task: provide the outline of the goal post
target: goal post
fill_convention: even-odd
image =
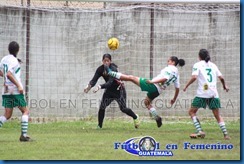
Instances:
[[[20,50],[19,57],[25,61],[22,65],[22,80],[27,87],[28,101],[32,117],[55,118],[59,117],[66,118],[81,118],[96,117],[102,96],[103,89],[95,94],[91,90],[87,95],[83,91],[84,87],[88,84],[102,60],[102,55],[109,52],[112,56],[112,61],[119,66],[119,72],[147,78],[155,77],[166,65],[168,58],[173,55],[185,60],[186,64],[183,68],[179,68],[181,87],[179,97],[174,105],[170,107],[169,102],[174,93],[174,87],[170,86],[164,93],[154,100],[153,104],[164,118],[175,118],[188,117],[187,111],[195,95],[197,84],[193,84],[187,92],[183,92],[182,88],[190,78],[193,64],[198,61],[197,53],[202,47],[209,50],[212,61],[216,63],[223,74],[230,89],[228,93],[224,92],[219,81],[218,88],[222,105],[221,114],[225,117],[239,119],[240,113],[240,1],[232,0],[220,1],[216,0],[212,1],[205,0],[193,1],[188,0],[179,1],[175,0],[169,1],[163,0],[159,1],[123,1],[115,0],[111,1],[55,0],[1,0],[0,5],[0,51],[1,57],[8,54],[7,46],[10,41],[14,40],[20,43]],[[143,104],[146,93],[141,91],[139,87],[129,82],[125,82],[127,93],[127,106],[144,118],[148,116],[148,112]],[[115,101],[106,110],[106,117],[128,117],[120,111]],[[121,43],[119,49],[114,51],[108,50],[107,41],[111,37],[117,37]],[[207,117],[212,117],[212,113],[206,110],[200,110]],[[105,83],[101,77],[97,84]]]

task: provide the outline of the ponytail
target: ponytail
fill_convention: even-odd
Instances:
[[[23,63],[21,59],[17,58],[17,59],[20,64]]]
[[[171,56],[170,59],[175,62],[175,66],[177,66],[179,63],[179,66],[183,67],[185,64],[185,63],[184,59],[179,59],[175,56]]]
[[[179,59],[179,63],[178,61],[179,66],[183,67],[185,64],[185,60],[183,59]]]
[[[204,60],[206,61],[204,62],[208,62],[210,59],[209,53]]]

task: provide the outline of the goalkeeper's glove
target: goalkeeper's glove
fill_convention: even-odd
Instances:
[[[90,84],[88,84],[84,90],[85,93],[88,93],[91,88],[92,88]]]
[[[93,91],[93,93],[95,93],[102,88],[101,87],[99,84],[98,87],[97,85]]]

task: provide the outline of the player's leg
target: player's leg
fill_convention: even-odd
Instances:
[[[22,94],[18,94],[20,95],[12,95],[14,96],[14,100],[15,106],[18,106],[19,110],[22,112],[21,123],[21,132],[20,141],[22,142],[31,141],[29,136],[27,135],[28,127],[29,113],[29,109],[27,108],[27,104],[24,98],[24,95]]]
[[[218,98],[212,98],[214,99],[210,99],[209,106],[210,109],[212,109],[213,114],[217,121],[222,132],[224,136],[224,139],[229,140],[230,138],[227,131],[224,120],[223,119],[220,114],[219,108],[221,107],[220,103],[220,99]]]
[[[126,81],[130,81],[134,83],[135,84],[140,87],[140,78],[132,75],[126,75],[119,72],[115,72],[115,74],[113,74],[113,75],[118,74],[118,76],[112,76],[112,75],[111,73],[110,77],[111,76],[121,80]]]
[[[191,118],[196,129],[196,133],[194,133],[190,135],[191,138],[195,138],[199,137],[204,138],[205,136],[205,134],[202,129],[199,119],[197,118],[196,114],[198,110],[199,109],[195,107],[191,107],[188,112]]]
[[[158,127],[161,127],[162,125],[162,118],[158,115],[156,109],[151,105],[153,104],[151,104],[153,99],[152,98],[148,98],[150,97],[148,96],[144,99],[144,103],[147,108],[148,109],[150,113],[156,121]],[[149,95],[151,94],[147,94]]]
[[[28,106],[20,106],[18,107],[22,113],[21,122],[21,132],[20,141],[30,141],[30,137],[27,135],[28,127],[29,121],[28,123],[29,117],[29,111],[27,107]]]
[[[109,93],[105,91],[102,98],[98,113],[98,127],[96,128],[100,129],[98,128],[102,128],[103,124],[103,122],[105,115],[105,110],[108,105],[114,100]]]
[[[2,95],[2,105],[5,109],[5,111],[4,115],[0,116],[0,127],[2,127],[5,122],[10,118],[11,118],[13,110],[14,104],[13,106],[13,102],[14,100],[12,95]]]
[[[120,90],[119,95],[117,95],[116,99],[115,99],[119,105],[120,110],[124,113],[133,118],[134,122],[135,129],[136,128],[138,128],[140,124],[139,117],[138,115],[133,112],[130,108],[127,108],[126,103],[126,91],[124,87],[123,86]]]
[[[205,137],[205,133],[204,133],[199,120],[196,115],[197,112],[199,108],[204,107],[202,108],[206,108],[206,102],[203,98],[195,97],[192,103],[192,105],[188,112],[189,116],[190,116],[196,129],[196,133],[191,134],[190,136],[191,138],[195,138],[199,137],[203,138]]]
[[[213,109],[212,111],[214,115],[214,116],[216,119],[222,132],[224,135],[224,139],[229,140],[230,138],[227,131],[224,120],[223,119],[220,115],[219,109]]]
[[[11,118],[13,110],[13,108],[5,108],[5,112],[3,116],[0,116],[0,127],[2,127],[5,122],[10,118]]]
[[[106,66],[104,66],[108,73],[108,75],[117,79],[119,79],[125,81],[130,81],[137,85],[138,86],[140,86],[140,78],[132,75],[126,75],[119,72],[112,71],[110,68],[105,65]]]

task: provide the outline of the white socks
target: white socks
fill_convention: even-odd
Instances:
[[[158,116],[156,109],[152,107],[152,108],[149,109],[150,113],[151,113],[154,119],[156,119]]]
[[[28,136],[27,135],[28,125],[28,115],[22,115],[21,122],[21,132],[24,137]]]
[[[226,126],[225,128],[225,123],[224,122],[220,122],[219,125],[220,128],[224,135],[225,135],[229,134],[227,132]]]

